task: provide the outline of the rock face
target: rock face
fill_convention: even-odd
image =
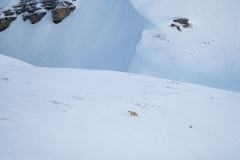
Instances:
[[[61,22],[63,20],[68,16],[70,16],[68,15],[76,9],[76,8],[71,2],[67,1],[62,1],[64,2],[59,3],[59,5],[61,8],[53,10],[52,11],[53,22],[56,24]]]
[[[53,22],[56,24],[59,23],[63,20],[68,16],[69,16],[69,15],[72,11],[68,8],[62,8],[53,10],[52,11]]]
[[[7,17],[0,19],[0,32],[6,29],[10,26],[11,22],[17,19],[17,17]]]
[[[12,21],[16,19],[17,18],[12,16],[17,15],[22,15],[24,21],[29,20],[30,20],[32,24],[34,24],[38,22],[46,15],[47,11],[51,10],[52,12],[53,22],[57,24],[58,23],[65,19],[68,15],[76,9],[76,8],[72,3],[66,0],[62,1],[63,0],[20,0],[19,4],[12,6],[12,9],[10,9],[3,11],[2,12],[5,17],[5,18],[0,19],[0,32],[8,28]],[[72,0],[73,3],[76,0]]]
[[[45,16],[47,12],[38,12],[40,13],[35,13],[23,16],[23,20],[26,21],[28,18],[30,20],[32,24],[34,24],[38,22]]]

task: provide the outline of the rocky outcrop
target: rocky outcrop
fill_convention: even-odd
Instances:
[[[73,12],[76,8],[71,2],[67,1],[62,1],[64,2],[59,3],[60,8],[53,10],[52,11],[53,22],[56,24],[61,22],[63,20],[68,16],[69,16],[71,12]]]
[[[54,1],[43,1],[42,3],[42,7],[47,10],[51,10],[55,9],[58,4],[58,2]]]
[[[23,16],[23,20],[26,21],[28,18],[30,20],[32,24],[34,24],[38,22],[45,16],[47,12],[40,12],[36,13],[30,14]]]
[[[14,12],[11,10],[8,10],[1,12],[4,13],[5,16],[10,16],[14,15]]]
[[[42,9],[38,7],[35,6],[39,3],[25,3],[23,2],[18,5],[14,6],[13,5],[14,10],[17,15],[20,15],[22,13],[26,14],[27,13],[32,13],[37,12],[35,11]]]
[[[0,32],[8,28],[12,22],[13,21],[17,19],[17,17],[7,17],[0,19]]]
[[[181,18],[173,20],[173,22],[178,23],[182,25],[182,27],[187,28],[191,25],[190,24],[188,21],[190,20],[186,18]],[[176,27],[177,29],[177,30],[181,32],[182,31],[180,25],[177,25],[173,23],[172,22],[171,27]]]
[[[182,24],[183,27],[188,28],[190,24],[189,23],[188,21],[190,20],[186,18],[178,18],[180,19],[176,19],[172,21]]]
[[[46,15],[47,11],[51,10],[52,12],[53,22],[57,24],[66,18],[72,12],[77,8],[71,3],[75,1],[76,0],[71,0],[72,2],[65,0],[66,1],[56,0],[20,0],[19,4],[17,5],[12,6],[12,9],[6,10],[1,13],[6,17],[1,19],[1,27],[0,31],[4,31],[7,27],[5,26],[9,26],[14,19],[15,21],[16,17],[14,16],[22,15],[23,21],[30,20],[32,24],[34,24],[38,22]]]
[[[52,11],[53,22],[56,24],[59,23],[63,20],[68,16],[69,16],[69,14],[73,11],[69,8],[62,8],[53,10]]]

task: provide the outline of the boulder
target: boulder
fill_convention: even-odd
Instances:
[[[38,22],[45,16],[47,12],[40,12],[36,13],[30,14],[23,16],[23,20],[26,21],[28,18],[30,20],[32,24],[34,24]]]
[[[7,17],[0,19],[0,32],[6,29],[10,26],[11,22],[17,19],[17,17]]]
[[[69,16],[69,15],[71,12],[72,11],[68,8],[60,8],[58,9],[52,10],[52,13],[53,21],[55,24],[59,23],[63,20],[68,16]]]

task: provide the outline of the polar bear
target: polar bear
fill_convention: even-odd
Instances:
[[[139,115],[135,112],[133,111],[127,111],[132,114],[130,115],[137,116]]]

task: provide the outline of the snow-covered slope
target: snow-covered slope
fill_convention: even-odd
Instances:
[[[31,65],[25,62],[15,59],[9,57],[4,55],[0,54],[0,65],[3,66],[11,65],[11,66],[15,65],[14,66],[16,65],[17,66],[31,66]]]
[[[128,0],[102,0],[98,1],[94,0],[78,0],[73,2],[76,7],[75,11],[70,14],[65,20],[58,24],[54,24],[52,21],[52,15],[50,11],[47,14],[41,21],[33,25],[28,21],[24,22],[20,16],[4,31],[0,33],[1,44],[0,45],[0,53],[16,58],[37,66],[60,67],[88,68],[95,69],[103,69],[123,71],[127,71],[129,62],[134,55],[136,47],[141,38],[141,33],[147,23],[136,11]],[[0,3],[0,9],[2,6],[2,10],[7,10],[12,5],[18,4],[17,1],[1,0]]]
[[[0,63],[0,158],[6,160],[16,160],[69,159],[74,160],[121,159],[166,159],[177,160],[181,159],[188,160],[204,159],[231,160],[240,158],[240,118],[240,93],[231,92],[173,81],[142,76],[133,74],[108,71],[100,71],[76,69],[69,69],[45,68],[30,66],[23,66],[18,62],[10,61],[7,65],[5,56],[1,56]],[[136,111],[139,116],[135,117],[129,115],[128,110]]]
[[[239,11],[240,5],[240,1],[236,0],[224,0],[220,1],[216,0],[203,0],[199,1],[187,0],[183,1],[175,0],[130,0],[135,8],[140,13],[156,27],[143,31],[142,38],[137,47],[137,52],[130,64],[129,71],[136,73],[158,77],[199,84],[214,87],[236,91],[240,92],[240,30],[240,16]],[[177,29],[170,26],[175,18],[188,18],[190,23],[190,28],[183,28],[181,33]]]
[[[181,1],[175,0],[78,0],[73,2],[77,9],[69,15],[66,19],[57,25],[53,23],[50,11],[47,14],[41,21],[33,25],[28,21],[24,23],[20,15],[17,20],[12,22],[11,26],[0,34],[0,54],[7,55],[24,61],[37,66],[58,67],[69,67],[86,69],[111,70],[128,72],[186,82],[208,86],[240,92],[240,23],[240,16],[239,12],[240,4],[239,0],[203,0],[199,1],[187,0]],[[190,23],[190,28],[183,28],[181,33],[175,28],[170,27],[172,20],[179,17],[188,18]],[[18,2],[18,0],[0,0],[0,10],[6,10],[10,7]]]

